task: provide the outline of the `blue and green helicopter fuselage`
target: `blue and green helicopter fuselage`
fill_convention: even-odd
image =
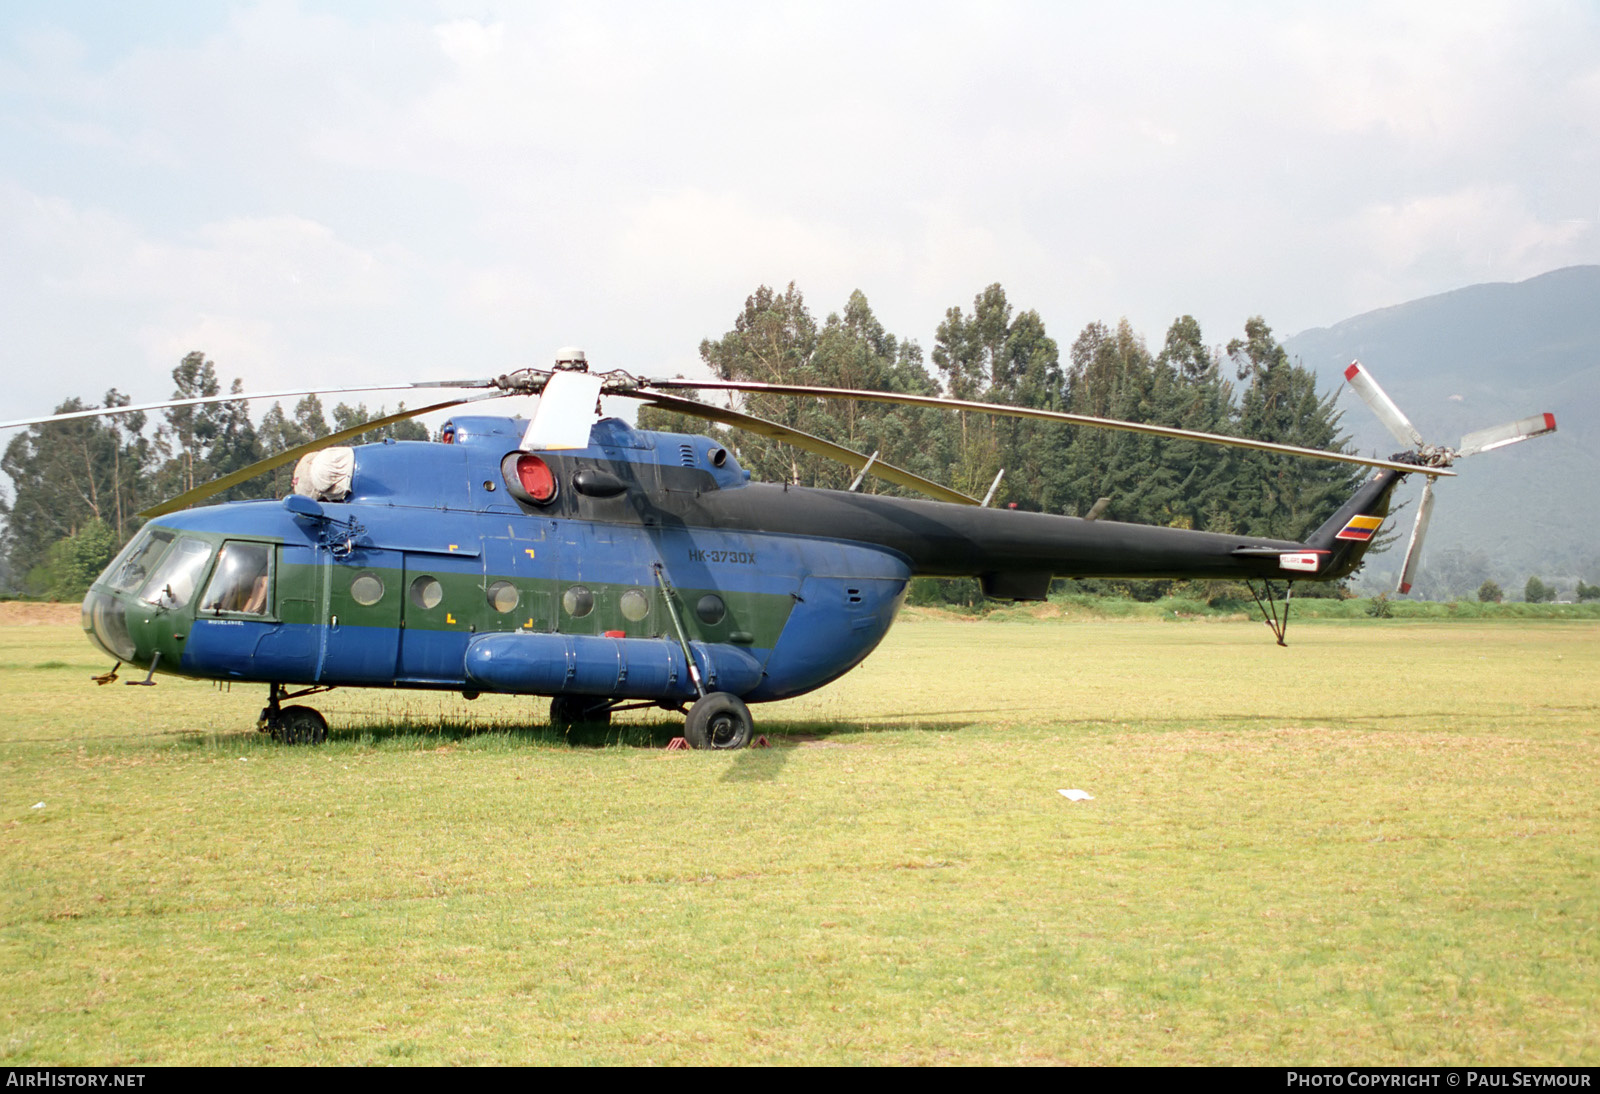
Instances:
[[[160,517],[145,526],[94,584],[83,603],[83,623],[92,640],[112,658],[161,674],[272,684],[274,709],[281,687],[393,687],[577,697],[597,705],[637,699],[675,708],[712,692],[754,703],[785,699],[825,685],[860,663],[883,640],[915,575],[977,577],[990,597],[1040,600],[1054,577],[1329,580],[1349,573],[1359,561],[1402,473],[1381,469],[1304,543],[749,481],[734,456],[709,436],[640,431],[615,418],[595,423],[587,449],[534,454],[519,449],[525,423],[514,418],[456,417],[436,442],[387,442],[353,447],[349,479],[338,495],[210,505]]]

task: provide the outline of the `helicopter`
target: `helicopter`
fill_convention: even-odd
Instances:
[[[1428,444],[1358,361],[1345,377],[1406,449],[1386,459],[1053,411],[918,395],[752,382],[638,378],[624,371],[591,373],[583,350],[567,348],[549,369],[528,368],[492,378],[330,389],[334,391],[436,388],[475,391],[339,431],[198,487],[141,513],[145,523],[86,593],[81,622],[90,641],[117,663],[95,681],[110,683],[125,663],[146,671],[126,684],[153,686],[159,674],[268,685],[258,727],[285,744],[318,744],[327,738],[327,719],[300,700],[341,687],[410,688],[550,697],[550,724],[576,744],[603,741],[614,712],[655,707],[685,714],[683,738],[692,749],[743,749],[755,735],[749,705],[795,697],[824,686],[860,664],[886,636],[914,576],[975,577],[990,599],[1043,600],[1054,577],[1225,579],[1246,582],[1282,646],[1293,581],[1336,581],[1355,570],[1386,518],[1395,486],[1414,473],[1426,478],[1398,588],[1409,591],[1433,505],[1433,482],[1462,457],[1555,431],[1554,415],[1542,414],[1464,436],[1458,449]],[[1371,466],[1373,474],[1303,542],[1101,520],[1102,503],[1081,517],[1001,509],[876,458],[751,414],[689,397],[695,391],[890,402],[1063,422]],[[775,438],[859,470],[843,492],[756,481],[714,436],[646,431],[600,413],[601,396],[619,396]],[[342,442],[389,423],[481,400],[539,395],[533,418],[454,413],[434,441]],[[197,504],[251,477],[295,462],[292,492],[283,499]],[[302,394],[298,391],[209,397],[76,412],[0,424],[0,428],[206,402]],[[923,493],[923,499],[860,492],[866,475]],[[1288,582],[1280,608],[1270,581]]]

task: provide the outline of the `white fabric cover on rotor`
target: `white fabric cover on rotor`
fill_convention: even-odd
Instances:
[[[598,402],[604,382],[601,376],[578,372],[559,371],[552,374],[542,393],[533,418],[525,432],[521,446],[524,451],[564,450],[581,449],[589,445],[591,427],[598,418]]]
[[[304,455],[296,465],[292,481],[292,492],[318,501],[340,501],[349,495],[354,467],[354,453],[351,447],[331,447]]]

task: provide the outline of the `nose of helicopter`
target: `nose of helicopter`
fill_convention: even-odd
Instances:
[[[97,583],[86,596],[83,602],[81,616],[82,627],[92,642],[113,658],[125,662],[139,662],[141,652],[131,637],[127,623],[127,607],[122,596],[102,588]]]

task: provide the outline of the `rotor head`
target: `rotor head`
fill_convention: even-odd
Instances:
[[[561,371],[588,372],[588,365],[585,350],[575,346],[569,346],[556,350],[554,368]]]

